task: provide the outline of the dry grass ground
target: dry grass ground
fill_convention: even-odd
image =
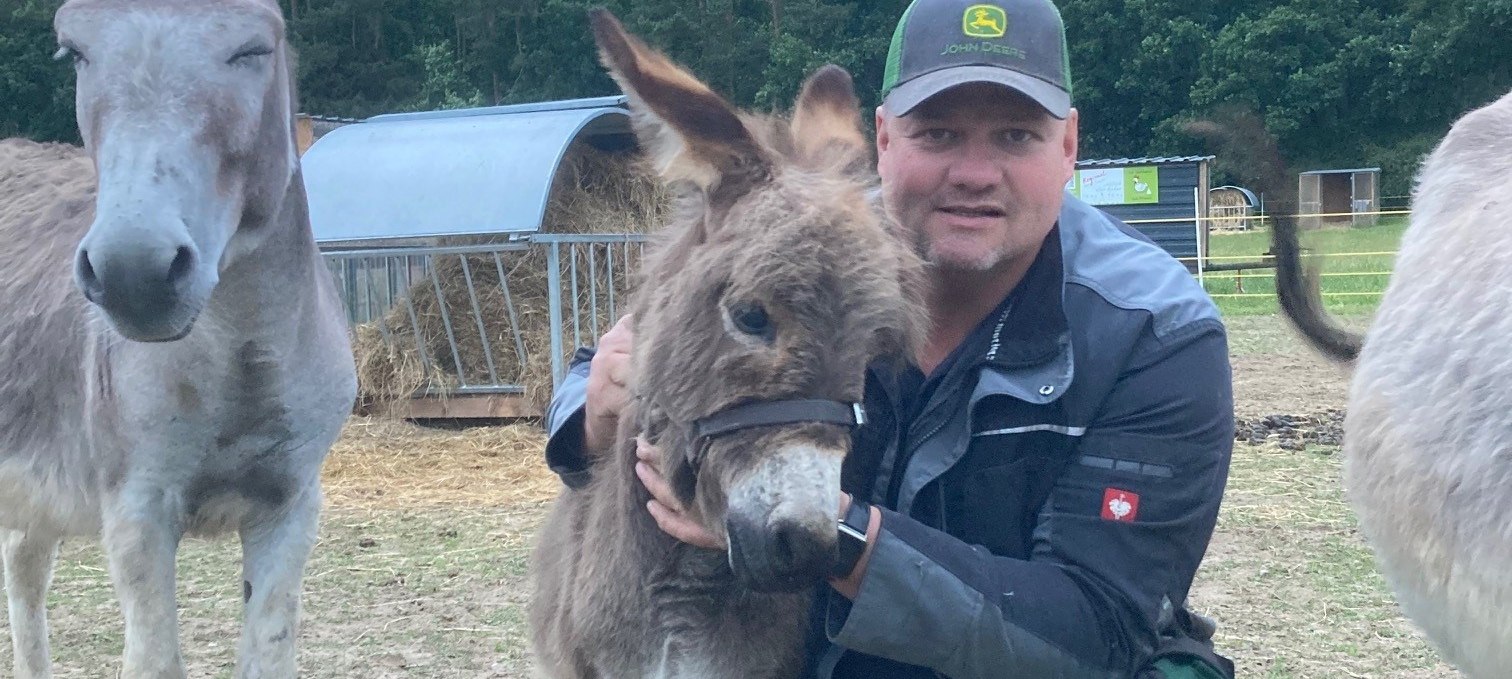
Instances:
[[[539,463],[542,437],[538,427],[520,426],[450,431],[356,418],[326,467],[328,509],[308,572],[305,622],[300,638],[306,679],[430,677],[530,677],[523,608],[527,595],[526,562],[532,537],[556,484]],[[1219,647],[1238,662],[1242,676],[1280,679],[1453,677],[1401,617],[1375,571],[1339,489],[1339,455],[1332,447],[1290,451],[1271,446],[1236,446],[1231,480],[1217,535],[1192,596],[1197,608],[1220,619]],[[1312,358],[1273,316],[1231,319],[1238,411],[1247,415],[1311,413],[1342,405],[1344,374]],[[80,540],[66,544],[50,599],[57,673],[60,678],[113,677],[122,642],[120,617],[97,546]],[[241,605],[235,542],[186,541],[180,557],[180,598],[185,652],[195,677],[230,677]],[[0,672],[9,669],[9,643],[0,640]],[[0,639],[9,637],[0,621]]]

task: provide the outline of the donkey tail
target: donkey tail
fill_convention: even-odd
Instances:
[[[1331,359],[1351,363],[1359,354],[1363,338],[1332,319],[1322,304],[1318,273],[1315,266],[1305,266],[1302,259],[1298,230],[1296,190],[1289,187],[1286,164],[1275,139],[1266,128],[1262,119],[1254,112],[1236,105],[1221,106],[1208,117],[1186,123],[1185,130],[1190,134],[1206,139],[1230,156],[1233,173],[1271,198],[1268,204],[1272,209],[1271,247],[1276,263],[1276,288],[1283,313],[1314,348]]]
[[[1352,363],[1359,355],[1363,341],[1362,335],[1346,328],[1331,317],[1323,306],[1320,288],[1320,278],[1317,265],[1305,265],[1302,260],[1296,218],[1291,215],[1284,215],[1272,220],[1271,249],[1276,262],[1276,289],[1282,311],[1302,335],[1314,348],[1333,360]]]

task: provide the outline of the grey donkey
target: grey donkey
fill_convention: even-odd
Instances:
[[[1450,662],[1475,679],[1506,676],[1512,666],[1512,445],[1512,219],[1512,97],[1512,93],[1460,118],[1422,166],[1414,184],[1411,223],[1401,242],[1392,277],[1368,330],[1362,336],[1330,319],[1320,302],[1316,273],[1302,267],[1295,224],[1279,221],[1272,238],[1278,265],[1278,292],[1284,312],[1314,347],[1352,370],[1343,446],[1345,490],[1379,566],[1405,613]]]
[[[48,164],[52,172],[0,173],[0,228],[8,246],[0,254],[0,532],[17,678],[51,677],[45,598],[61,538],[99,535],[125,621],[123,678],[183,678],[175,596],[175,555],[182,536],[238,531],[243,549],[245,614],[236,677],[294,677],[302,575],[315,538],[321,501],[318,471],[354,404],[356,382],[341,302],[313,241],[295,149],[293,77],[281,13],[273,0],[70,0],[55,14],[60,59],[71,59],[77,71],[77,118],[86,153],[14,140],[0,142],[0,167]]]

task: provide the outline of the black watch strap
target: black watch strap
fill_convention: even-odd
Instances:
[[[844,516],[837,522],[837,558],[831,573],[832,577],[843,578],[851,574],[855,568],[866,548],[866,538],[870,520],[870,506],[863,501],[853,500]]]

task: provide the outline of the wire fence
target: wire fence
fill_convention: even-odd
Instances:
[[[1214,300],[1275,298],[1275,262],[1267,239],[1256,241],[1254,251],[1238,254],[1212,254],[1212,243],[1220,239],[1256,238],[1269,229],[1279,215],[1259,213],[1239,216],[1228,210],[1212,210],[1208,216],[1160,219],[1131,219],[1123,221],[1132,226],[1170,224],[1195,224],[1193,237],[1200,243],[1199,256],[1175,258],[1188,266]],[[1349,234],[1368,233],[1370,227],[1342,230],[1343,251],[1303,251],[1303,259],[1317,261],[1321,270],[1320,292],[1323,298],[1370,300],[1384,293],[1397,252],[1378,247],[1382,237],[1362,238],[1366,243],[1351,243]],[[1311,212],[1283,215],[1297,221],[1347,220],[1357,227],[1362,218],[1368,218],[1373,225],[1378,218],[1407,218],[1412,212],[1407,209],[1381,209],[1355,212]],[[1232,224],[1237,217],[1256,227],[1239,231],[1214,229],[1217,224]],[[1353,251],[1347,249],[1364,244],[1366,248]],[[1394,234],[1389,245],[1396,246]]]

